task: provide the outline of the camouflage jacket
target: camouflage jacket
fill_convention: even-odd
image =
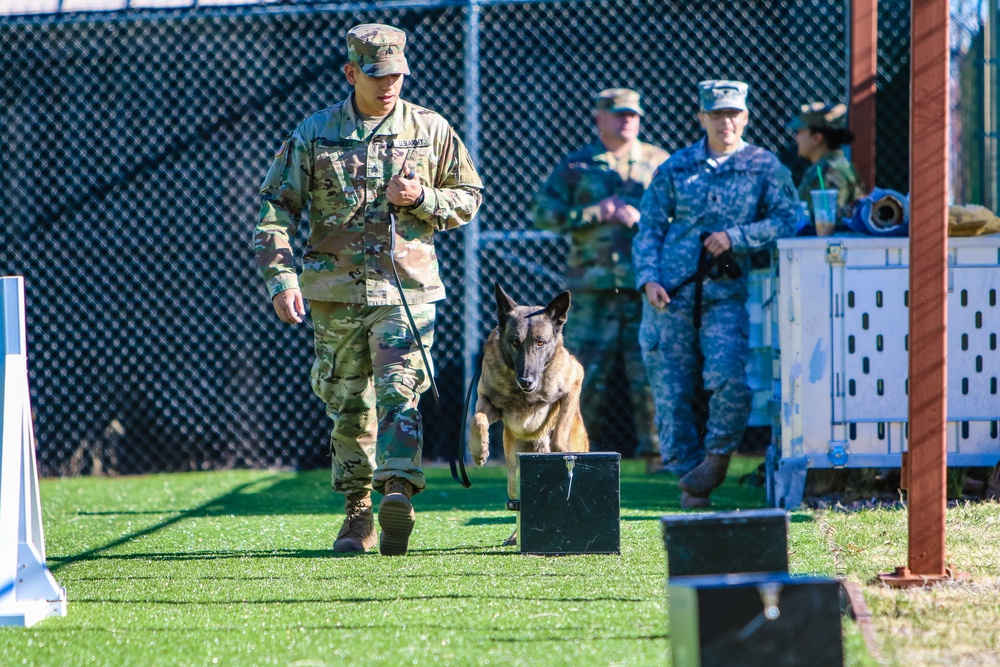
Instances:
[[[627,163],[627,170],[599,140],[586,147],[569,155],[554,170],[535,197],[534,217],[536,228],[568,234],[570,238],[570,251],[567,268],[567,288],[576,291],[622,288],[635,289],[635,277],[632,267],[631,248],[637,227],[629,228],[615,221],[600,220],[598,201],[616,195],[637,209],[657,167],[669,156],[668,152],[649,144],[635,141]]]
[[[696,272],[702,243],[699,237],[702,232],[726,231],[731,240],[733,251],[743,270],[743,277],[736,280],[725,277],[709,281],[704,289],[705,299],[746,298],[750,252],[780,237],[792,236],[795,231],[798,198],[789,172],[770,151],[747,144],[717,167],[710,162],[704,139],[675,154],[658,168],[642,201],[640,230],[634,241],[633,254],[638,286],[654,281],[669,290]],[[688,284],[680,293],[682,297],[693,292],[694,284]]]
[[[854,203],[866,194],[854,167],[846,158],[842,150],[838,149],[830,152],[814,164],[806,168],[798,188],[798,193],[801,200],[807,203],[810,214],[812,213],[811,191],[820,189],[818,169],[822,172],[825,189],[835,189],[839,190],[838,199],[838,218],[846,218],[851,216]]]
[[[384,192],[390,178],[402,170],[404,162],[419,176],[426,197],[419,206],[398,211],[395,260],[408,303],[427,303],[445,298],[434,245],[434,233],[467,224],[475,215],[481,202],[481,181],[462,142],[441,115],[401,100],[373,136],[356,114],[351,98],[307,118],[281,146],[262,184],[263,203],[254,236],[255,256],[271,297],[286,289],[298,287],[290,241],[302,216],[309,225],[308,245],[304,248],[301,289],[307,299],[380,305],[401,304],[389,261],[390,207]]]

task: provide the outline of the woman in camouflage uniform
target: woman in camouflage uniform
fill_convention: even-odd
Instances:
[[[811,166],[806,169],[798,188],[799,199],[807,204],[811,221],[812,215],[811,190],[838,189],[837,231],[846,230],[842,220],[853,215],[853,204],[864,195],[864,190],[854,166],[848,161],[840,146],[851,144],[855,136],[846,126],[846,106],[842,104],[832,105],[819,102],[802,105],[791,124],[791,129],[796,132],[795,140],[798,147],[798,155],[810,161]],[[815,234],[815,227],[811,223],[800,229],[800,235]]]

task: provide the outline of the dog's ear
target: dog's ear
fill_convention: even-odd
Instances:
[[[505,325],[509,314],[516,308],[516,304],[511,298],[503,289],[499,283],[495,283],[495,295],[497,310],[498,323],[501,330]]]
[[[555,324],[560,327],[566,322],[571,302],[571,295],[569,291],[564,291],[558,295],[546,306],[545,311]]]

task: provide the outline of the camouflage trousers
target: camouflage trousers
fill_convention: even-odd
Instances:
[[[417,493],[426,486],[421,464],[423,437],[421,416],[417,408],[420,395],[430,387],[430,378],[402,306],[368,306],[361,304],[310,301],[310,307],[314,328],[316,357],[310,375],[313,391],[326,403],[326,412],[333,422],[331,440],[333,490],[346,494],[375,490],[381,492],[387,479],[394,476],[408,479]],[[428,348],[432,345],[436,307],[432,304],[412,305],[411,311],[424,343]]]
[[[746,367],[749,357],[749,316],[743,300],[729,299],[703,302],[702,327],[696,332],[693,323],[693,304],[688,300],[677,298],[660,311],[644,300],[640,337],[643,354],[653,391],[661,450],[666,469],[678,475],[686,474],[703,460],[706,453],[725,455],[735,451],[744,433],[751,409],[752,393],[747,382]],[[709,395],[707,429],[703,443],[699,437],[694,410],[695,391],[699,373],[705,392]]]
[[[585,425],[592,439],[612,436],[606,423],[608,411],[616,407],[608,401],[608,382],[620,359],[629,384],[629,396],[638,443],[634,450],[636,454],[655,453],[660,449],[654,420],[655,412],[653,399],[639,343],[639,327],[642,315],[642,297],[633,290],[612,291],[573,292],[571,311],[564,330],[564,341],[567,348],[577,357],[584,369],[584,381],[581,394],[581,410]],[[628,452],[632,447],[626,446],[615,450]]]

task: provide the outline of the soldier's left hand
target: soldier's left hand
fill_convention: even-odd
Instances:
[[[423,190],[419,177],[406,165],[401,172],[392,177],[389,182],[386,189],[386,196],[389,202],[397,206],[404,207],[414,204],[419,198]]]
[[[706,249],[714,256],[718,256],[732,247],[731,240],[726,231],[714,232],[706,238],[703,244]]]
[[[640,212],[632,205],[625,204],[619,207],[614,214],[614,219],[618,222],[630,228],[636,224],[640,218]]]

